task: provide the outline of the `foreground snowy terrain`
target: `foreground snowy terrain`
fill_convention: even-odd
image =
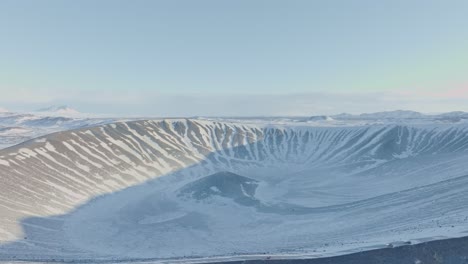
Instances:
[[[59,259],[75,260],[86,259],[102,260],[115,259],[173,259],[202,257],[235,258],[254,258],[265,255],[322,257],[384,247],[389,243],[396,245],[421,242],[443,238],[466,236],[468,229],[468,125],[465,113],[425,116],[412,112],[392,112],[369,115],[299,118],[215,118],[152,120],[121,122],[52,134],[0,151],[0,259],[46,260]]]

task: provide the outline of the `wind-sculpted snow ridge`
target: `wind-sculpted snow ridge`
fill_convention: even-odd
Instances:
[[[346,127],[315,127],[303,123],[283,125],[260,123],[227,122],[191,119],[173,119],[123,122],[76,130],[55,133],[0,151],[0,259],[120,259],[200,257],[263,254],[306,254],[313,257],[341,254],[378,247],[397,241],[417,242],[445,237],[461,237],[468,229],[468,151],[468,127],[462,124],[414,125],[409,124],[365,125]]]

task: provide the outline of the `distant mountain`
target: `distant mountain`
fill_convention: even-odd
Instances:
[[[331,118],[333,117],[322,115],[318,116],[312,116],[308,118],[308,121],[332,121],[335,119]]]
[[[394,111],[387,111],[371,113],[365,113],[357,115],[347,114],[349,113],[344,113],[337,115],[332,116],[332,118],[337,119],[407,119],[422,118],[427,117],[427,116],[421,113],[415,111],[403,110],[396,110]]]
[[[38,112],[42,112],[59,114],[64,115],[73,115],[80,114],[80,112],[76,110],[65,105],[61,105],[63,106],[52,106],[45,108],[43,108],[36,111]]]
[[[347,113],[343,113],[336,115],[332,116],[333,118],[338,119],[344,119],[356,117],[354,115]]]
[[[444,117],[468,117],[468,113],[467,112],[459,111],[456,111],[452,112],[444,113],[437,116]]]
[[[0,107],[0,113],[7,113],[10,111],[8,109]]]
[[[390,111],[380,112],[365,114],[361,114],[360,117],[369,118],[420,118],[424,116],[423,114],[415,111],[401,110],[398,110],[394,111]]]

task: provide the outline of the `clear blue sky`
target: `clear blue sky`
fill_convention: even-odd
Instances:
[[[151,115],[199,115],[313,114],[317,112],[355,112],[388,110],[405,107],[428,112],[458,110],[468,110],[464,103],[468,98],[468,1],[414,0],[295,1],[291,0],[198,1],[186,0],[149,1],[133,0],[124,1],[0,0],[0,106],[25,110],[50,104],[68,104],[82,111],[122,114]],[[259,104],[248,112],[240,108],[246,104]],[[355,100],[355,106],[347,105],[342,102],[348,98]],[[268,108],[272,103],[278,106]]]

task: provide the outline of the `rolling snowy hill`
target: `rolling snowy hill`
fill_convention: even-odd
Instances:
[[[46,135],[55,132],[104,124],[116,121],[116,119],[110,118],[94,118],[79,115],[74,109],[72,113],[71,108],[63,108],[63,107],[51,112],[23,113],[9,112],[8,111],[2,112],[0,110],[0,149],[12,146],[40,136]]]
[[[316,257],[341,254],[379,247],[391,242],[408,241],[415,243],[445,237],[465,236],[468,229],[468,164],[468,126],[462,122],[403,122],[323,127],[293,120],[279,122],[251,120],[230,120],[172,119],[122,122],[52,134],[0,151],[0,258],[7,259],[119,259],[203,257],[264,254],[292,254]]]

